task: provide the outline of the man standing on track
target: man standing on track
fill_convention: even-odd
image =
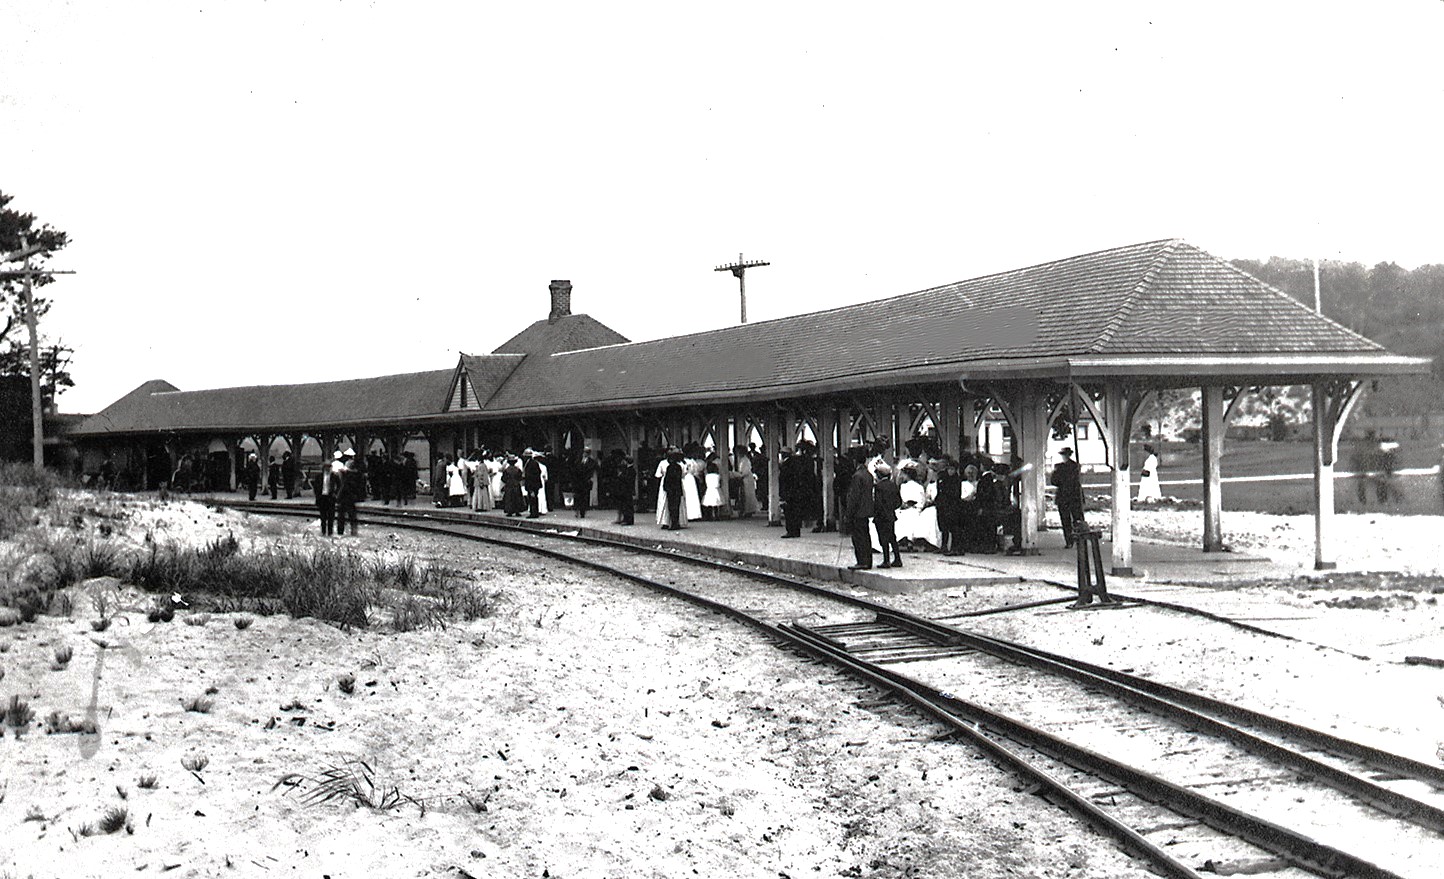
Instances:
[[[333,536],[335,527],[336,501],[339,494],[341,477],[332,462],[323,462],[319,472],[311,479],[313,491],[320,518],[322,536]],[[339,463],[342,456],[340,452],[335,452],[335,463]]]
[[[357,505],[366,499],[365,475],[356,462],[354,450],[349,448],[343,454],[344,463],[341,469],[341,483],[337,503],[337,536],[344,535],[348,521],[354,537],[359,533],[359,524],[357,516]]]

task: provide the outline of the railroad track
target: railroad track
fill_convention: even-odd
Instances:
[[[1029,780],[1034,792],[1075,811],[1167,876],[1244,873],[1286,877],[1435,877],[1444,861],[1444,769],[1181,689],[908,614],[878,602],[789,577],[704,557],[451,511],[422,509],[414,511],[366,509],[362,521],[496,543],[605,572],[730,616],[764,632],[774,640],[891,693]],[[257,504],[217,502],[240,510],[310,517],[310,509]]]

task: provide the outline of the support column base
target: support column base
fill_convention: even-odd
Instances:
[[[1111,572],[1112,576],[1126,577],[1132,577],[1136,576],[1133,567],[1112,567]]]
[[[1315,570],[1334,570],[1338,568],[1337,563],[1333,562],[1317,562],[1313,565]]]
[[[1223,545],[1215,546],[1209,546],[1205,545],[1202,549],[1203,552],[1208,553],[1212,553],[1227,552],[1228,550]]]

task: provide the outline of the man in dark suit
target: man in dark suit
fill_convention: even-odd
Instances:
[[[296,488],[299,469],[297,460],[290,451],[283,453],[281,467],[282,478],[287,499],[293,499],[297,494]]]
[[[617,504],[618,512],[617,522],[622,525],[629,526],[634,524],[634,500],[637,472],[633,459],[623,454],[618,467],[612,493]]]
[[[844,507],[845,521],[852,541],[856,562],[849,570],[862,570],[872,568],[869,523],[875,513],[874,498],[874,478],[866,467],[859,467],[853,473]]]
[[[1055,489],[1055,500],[1059,513],[1066,546],[1073,547],[1077,534],[1077,529],[1084,526],[1084,522],[1080,467],[1073,459],[1073,449],[1064,447],[1060,452],[1063,457],[1054,468],[1050,480]]]
[[[599,466],[592,454],[592,448],[584,447],[581,459],[577,462],[573,487],[574,491],[574,505],[576,509],[578,518],[585,518],[587,512],[590,508],[593,485]]]
[[[782,504],[785,529],[784,538],[800,537],[803,520],[807,512],[812,478],[812,469],[810,461],[806,456],[789,448],[783,448],[784,459],[779,466],[779,498]]]
[[[337,501],[337,535],[344,535],[348,522],[353,536],[358,536],[359,528],[357,505],[367,499],[367,492],[364,472],[358,463],[353,449],[348,448],[343,454],[344,465],[341,469],[341,486]]]
[[[333,466],[332,462],[323,461],[320,469],[311,479],[313,493],[319,514],[322,536],[330,536],[334,534],[337,500],[340,494],[343,467]],[[338,451],[333,460],[339,465],[342,456]]]
[[[261,478],[261,474],[258,457],[255,453],[250,453],[247,457],[242,473],[242,484],[246,486],[249,500],[255,501]]]
[[[523,468],[523,487],[527,498],[528,508],[528,518],[540,518],[540,493],[543,489],[543,485],[541,465],[533,449],[528,448],[524,452],[525,462]]]

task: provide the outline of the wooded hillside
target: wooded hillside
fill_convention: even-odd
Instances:
[[[1378,415],[1411,415],[1444,411],[1444,265],[1425,265],[1409,271],[1389,261],[1367,268],[1356,262],[1322,261],[1320,268],[1322,313],[1386,347],[1394,353],[1435,358],[1433,375],[1380,380],[1377,388],[1363,399],[1363,413]],[[1314,303],[1313,263],[1308,260],[1272,257],[1265,262],[1237,258],[1231,263],[1312,307]]]

